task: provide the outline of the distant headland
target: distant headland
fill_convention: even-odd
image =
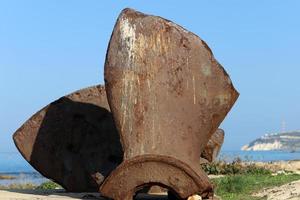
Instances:
[[[242,147],[241,150],[246,151],[282,151],[295,152],[299,152],[300,150],[300,131],[292,131],[290,132],[275,133],[267,134],[257,139]]]

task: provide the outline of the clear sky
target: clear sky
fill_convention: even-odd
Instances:
[[[243,1],[239,0],[174,1],[122,1],[78,0],[24,1],[9,0],[0,2],[0,152],[16,152],[15,148],[11,138],[12,133],[33,114],[41,108],[56,99],[75,90],[96,84],[103,83],[103,67],[107,45],[116,19],[121,10],[127,6],[149,14],[158,15],[171,20],[179,24],[198,35],[208,43],[218,60],[230,75],[235,86],[240,93],[240,97],[234,107],[221,126],[226,132],[224,150],[237,150],[244,144],[266,133],[280,131],[282,120],[286,121],[286,130],[295,130],[300,129],[300,88],[299,84],[300,70],[300,1],[296,0],[256,0]]]

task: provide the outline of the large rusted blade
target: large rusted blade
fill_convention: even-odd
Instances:
[[[160,185],[172,190],[183,199],[197,192],[203,196],[211,195],[212,187],[206,175],[199,167],[199,159],[202,151],[210,138],[231,108],[239,95],[234,88],[229,77],[220,64],[216,61],[206,43],[194,34],[171,22],[162,18],[143,14],[130,9],[126,9],[120,14],[113,31],[106,56],[105,71],[106,87],[108,99],[118,131],[119,131],[124,152],[124,161],[106,180],[100,189],[101,193],[106,196],[118,200],[130,200],[137,190],[146,185]]]
[[[34,115],[17,130],[13,137],[15,144],[25,159],[37,170],[44,176],[53,180],[62,185],[66,190],[79,192],[90,191],[97,191],[104,179],[122,160],[123,153],[119,136],[116,130],[108,104],[104,87],[99,85],[83,89],[61,98],[45,107]]]
[[[212,162],[215,161],[221,149],[222,145],[224,141],[224,131],[221,129],[217,129],[216,131],[211,137],[205,147],[201,154],[201,158],[203,158],[207,160],[208,162]]]

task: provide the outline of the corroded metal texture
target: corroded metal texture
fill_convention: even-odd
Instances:
[[[100,189],[102,195],[119,200],[130,200],[136,191],[145,186],[160,185],[170,189],[182,198],[186,198],[197,193],[204,197],[212,194],[212,187],[206,174],[200,169],[199,164],[200,155],[208,141],[233,105],[239,95],[234,88],[229,77],[223,68],[215,59],[211,51],[203,40],[194,34],[171,22],[162,18],[143,14],[130,9],[125,9],[120,15],[114,28],[108,48],[105,66],[105,76],[108,101],[111,108],[116,126],[120,135],[124,153],[124,160],[105,181]],[[129,170],[136,170],[137,174]]]
[[[213,134],[209,140],[201,154],[200,160],[200,164],[208,163],[211,162],[215,161],[221,149],[224,139],[224,130],[220,129],[217,129]],[[167,192],[167,189],[162,187],[156,186],[154,186],[149,189],[148,193],[151,194],[163,193]]]
[[[221,149],[222,145],[224,141],[224,131],[221,129],[217,129],[213,135],[211,137],[205,147],[201,154],[201,158],[203,158],[207,160],[209,162],[214,162],[217,157]]]
[[[66,190],[79,192],[88,191],[97,191],[104,179],[122,160],[123,153],[118,133],[117,133],[107,101],[105,90],[103,86],[95,86],[83,89],[61,98],[45,107],[34,115],[17,130],[13,137],[15,144],[25,159],[37,170],[44,176],[53,180],[62,185]]]
[[[26,160],[43,175],[61,184],[66,190],[71,191],[83,192],[90,191],[97,191],[106,176],[121,163],[123,155],[117,132],[110,111],[106,98],[104,86],[98,85],[79,90],[56,101],[47,106],[30,118],[14,135],[14,140],[17,147]],[[78,162],[73,162],[80,157],[80,167],[76,166]],[[83,123],[79,120],[79,116],[85,118]],[[163,192],[162,187],[158,187],[157,192]],[[55,163],[50,165],[49,160]],[[78,152],[77,156],[73,149]],[[48,144],[41,149],[44,144]],[[90,136],[91,132],[93,136]]]

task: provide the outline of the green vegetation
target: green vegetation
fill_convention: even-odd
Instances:
[[[62,187],[58,184],[54,182],[50,181],[49,181],[42,183],[42,184],[35,188],[35,189],[42,190],[58,189],[62,189]]]
[[[13,189],[35,189],[37,186],[31,183],[26,183],[22,184],[11,184],[7,186],[3,185],[0,185],[0,190]]]
[[[215,193],[223,199],[221,200],[264,200],[267,198],[253,197],[252,194],[261,190],[264,188],[271,187],[279,186],[296,180],[300,180],[300,175],[287,172],[282,174],[276,175],[272,175],[273,171],[257,166],[253,163],[244,163],[238,158],[231,163],[227,163],[223,161],[219,161],[212,163],[203,164],[201,165],[203,169],[207,174],[218,175],[226,175],[219,178],[211,179],[215,187]]]
[[[284,174],[274,176],[269,174],[247,174],[241,175],[231,175],[220,178],[214,179],[212,180],[215,186],[215,190],[216,194],[222,198],[222,200],[265,200],[266,198],[253,197],[252,194],[261,190],[262,188],[279,186],[296,180],[300,180],[300,175],[296,174],[288,174],[284,175]]]
[[[271,171],[271,170],[260,167],[258,167],[254,164],[246,164],[242,162],[238,157],[237,159],[230,163],[227,163],[223,161],[215,161],[217,162],[203,164],[201,165],[203,170],[208,174],[219,175],[226,175],[245,174],[265,174],[265,175],[273,173]]]
[[[58,189],[62,189],[62,187],[58,184],[54,182],[50,181],[48,181],[38,185],[37,185],[30,183],[11,184],[7,186],[3,185],[0,185],[0,189],[4,190],[4,189],[8,190],[9,189],[23,189],[34,190],[32,189],[41,190],[47,190]]]
[[[300,175],[287,172],[281,174],[273,175],[273,171],[259,167],[254,164],[247,164],[243,163],[240,159],[235,159],[233,162],[229,163],[222,161],[206,164],[201,165],[205,172],[209,174],[218,175],[224,175],[224,176],[217,178],[212,179],[215,190],[216,195],[220,196],[224,200],[266,200],[266,197],[253,197],[253,193],[261,191],[264,188],[279,186],[293,181],[300,180]],[[38,186],[30,183],[20,184],[12,184],[8,186],[0,186],[0,189],[25,189],[48,190],[62,188],[59,184],[49,181]]]

